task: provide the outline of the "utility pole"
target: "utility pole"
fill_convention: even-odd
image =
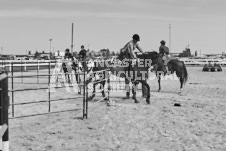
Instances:
[[[50,59],[51,55],[50,57],[51,53],[51,43],[52,39],[49,39],[50,43],[50,50],[49,59],[50,61]]]
[[[171,24],[169,24],[169,50],[172,54],[171,49]]]
[[[72,29],[71,42],[71,52],[73,55],[73,29],[74,23],[72,23]]]

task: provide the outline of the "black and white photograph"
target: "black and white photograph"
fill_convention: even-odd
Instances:
[[[226,1],[218,0],[189,0],[185,1],[177,0],[0,0],[0,151],[226,151],[226,10]]]

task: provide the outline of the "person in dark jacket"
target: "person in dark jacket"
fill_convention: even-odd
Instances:
[[[86,54],[87,52],[82,44],[81,49],[81,51],[79,53],[79,59],[85,60],[84,59],[86,58]]]
[[[167,64],[168,62],[169,48],[165,46],[165,42],[166,43],[163,39],[160,43],[161,43],[161,46],[159,48],[159,53],[161,60],[162,58],[163,65],[163,69],[164,73],[167,73],[168,72],[168,68]]]

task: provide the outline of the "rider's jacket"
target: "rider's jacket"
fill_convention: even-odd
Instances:
[[[65,53],[65,54],[64,58],[67,59],[71,59],[69,58],[73,59],[73,57],[71,53]]]
[[[79,52],[79,58],[85,59],[86,57],[86,51],[87,50],[83,49]]]
[[[161,45],[159,48],[159,52],[160,56],[164,56],[166,53],[168,56],[169,52],[169,48],[164,45]]]
[[[131,58],[132,55],[130,53],[130,49],[131,47],[133,52],[136,48],[137,46],[137,44],[132,41],[134,40],[132,40],[130,41],[121,49],[120,48],[120,53],[128,54],[128,58]]]

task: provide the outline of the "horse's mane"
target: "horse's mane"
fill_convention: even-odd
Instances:
[[[159,53],[155,51],[149,51],[151,52],[146,52],[147,54],[158,55]]]
[[[144,55],[140,56],[140,58],[138,55],[138,58],[147,59],[158,58],[159,55],[158,52],[154,51],[149,51],[151,52],[145,52]]]

